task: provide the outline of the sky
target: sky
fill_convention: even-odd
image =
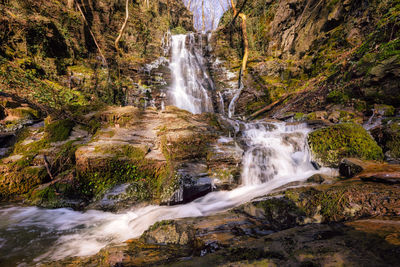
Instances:
[[[188,7],[190,1],[190,9],[194,15],[194,25],[196,30],[200,31],[203,29],[202,14],[202,1],[204,1],[205,25],[205,31],[213,30],[217,28],[220,19],[226,10],[227,11],[230,7],[230,0],[183,0],[184,4]]]

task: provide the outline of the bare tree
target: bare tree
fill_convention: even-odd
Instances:
[[[245,14],[237,10],[235,5],[234,0],[230,0],[233,11],[234,18],[233,20],[238,16],[240,17],[242,21],[241,24],[243,39],[244,52],[242,62],[242,66],[241,71],[243,75],[246,69],[249,52],[249,46],[248,42],[247,29],[246,20],[247,18]]]
[[[120,52],[119,46],[119,42],[122,37],[123,34],[126,28],[129,17],[129,0],[126,0],[126,11],[125,20],[123,24],[121,30],[120,28],[119,34],[115,41],[115,47],[118,53]]]

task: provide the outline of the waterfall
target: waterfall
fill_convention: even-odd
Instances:
[[[25,265],[48,260],[56,260],[74,256],[88,256],[96,253],[107,245],[120,243],[130,238],[138,237],[154,223],[163,220],[211,215],[231,208],[252,200],[253,198],[267,194],[273,190],[291,182],[304,180],[317,172],[311,163],[306,140],[309,129],[303,124],[287,124],[283,122],[275,122],[259,121],[248,123],[233,119],[225,118],[235,131],[234,135],[237,142],[243,144],[244,152],[241,177],[242,185],[231,191],[216,191],[187,204],[172,206],[149,206],[133,209],[119,213],[114,213],[92,210],[81,212],[68,209],[40,209],[36,207],[0,207],[0,248],[1,262],[6,265]],[[171,49],[170,67],[173,81],[169,93],[169,101],[178,107],[194,113],[213,112],[212,102],[207,92],[215,87],[205,69],[205,61],[194,33],[185,35],[175,35],[163,44]],[[243,87],[242,83],[229,105],[228,116],[233,117],[235,108],[235,102],[238,98]],[[220,93],[220,104],[223,112],[223,98]],[[318,172],[331,172],[327,169],[322,169]]]
[[[202,55],[202,51],[196,47],[201,45],[201,40],[199,40],[200,44],[196,42],[196,37],[194,33],[190,33],[186,35],[175,35],[171,36],[171,47],[172,53],[170,62],[170,66],[172,77],[172,84],[170,91],[171,104],[196,114],[204,112],[212,112],[213,110],[212,102],[208,94],[208,90],[213,90],[213,83],[205,69],[205,60]]]

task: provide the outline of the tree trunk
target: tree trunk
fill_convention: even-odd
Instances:
[[[244,52],[242,62],[242,75],[245,72],[248,58],[249,52],[249,46],[247,33],[246,16],[245,14],[241,13],[240,12],[239,16],[242,20],[242,25],[241,23],[242,29],[243,38]]]
[[[241,25],[242,31],[243,45],[244,55],[243,53],[242,63],[241,74],[244,75],[246,69],[249,52],[247,32],[246,18],[247,19],[245,14],[237,11],[236,6],[234,2],[234,0],[230,0],[233,11],[233,15],[234,19],[238,16],[240,17],[242,21]]]
[[[204,0],[202,0],[202,24],[203,22],[202,28],[202,32],[205,32],[205,19],[204,4]]]
[[[74,0],[67,0],[67,5],[68,9],[72,9],[74,4]]]
[[[122,37],[123,34],[126,28],[129,17],[129,0],[126,0],[126,13],[125,20],[123,24],[121,30],[120,28],[119,34],[115,41],[115,47],[118,53],[120,52],[119,46],[119,42]]]

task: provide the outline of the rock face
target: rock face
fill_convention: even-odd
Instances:
[[[345,1],[304,1],[281,0],[276,2],[265,0],[255,0],[250,3],[246,2],[242,11],[247,16],[249,45],[250,55],[244,83],[245,87],[237,104],[237,113],[248,115],[278,100],[286,98],[270,110],[268,114],[279,116],[286,112],[299,112],[308,113],[319,110],[326,110],[331,104],[341,104],[347,107],[355,107],[360,111],[366,111],[367,105],[372,106],[377,103],[393,105],[399,108],[399,82],[397,78],[399,70],[398,41],[399,33],[395,30],[392,34],[390,29],[398,29],[400,25],[396,19],[398,8],[396,1],[361,3],[355,0]],[[213,35],[214,54],[224,62],[224,66],[231,70],[238,71],[243,53],[239,19],[232,23],[232,12],[228,11],[221,20],[217,33]],[[246,1],[239,1],[236,6],[240,7]]]
[[[313,157],[320,165],[332,167],[338,167],[341,159],[345,157],[351,157],[353,156],[365,159],[382,160],[383,156],[382,150],[362,126],[351,123],[343,123],[323,128],[322,128],[310,133],[308,137],[308,141]]]
[[[316,265],[324,263],[359,265],[366,263],[379,265],[391,264],[397,261],[397,252],[399,248],[399,222],[397,217],[400,213],[399,206],[400,202],[398,188],[390,185],[369,183],[358,181],[336,183],[332,186],[323,185],[312,187],[289,189],[258,199],[227,212],[212,216],[196,218],[188,218],[172,221],[162,221],[155,224],[138,239],[130,240],[123,245],[106,247],[96,255],[88,258],[75,258],[51,264],[53,266],[61,266],[71,264],[75,266],[145,265],[157,265],[188,266],[209,264],[227,266],[238,264],[270,264],[274,266],[311,264]],[[329,222],[329,224],[314,224],[317,222]],[[352,222],[338,223],[345,220],[352,220]],[[353,249],[364,253],[352,253]]]

